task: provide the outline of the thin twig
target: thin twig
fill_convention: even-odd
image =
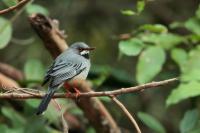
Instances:
[[[54,99],[52,100],[54,105],[55,105],[56,109],[58,109],[58,110],[61,114],[61,120],[63,128],[63,132],[66,133],[68,133],[69,129],[67,122],[64,117],[64,112],[62,112],[62,108],[60,104],[55,100],[57,99]]]
[[[140,85],[133,87],[117,89],[118,90],[109,91],[93,92],[84,92],[79,94],[79,98],[84,97],[94,97],[109,96],[111,95],[115,96],[123,94],[132,93],[143,90],[148,89],[150,89],[165,85],[176,81],[178,80],[177,78],[174,78],[170,79],[161,81],[148,83],[146,84]],[[31,92],[34,93],[34,94],[20,93],[13,92],[9,93],[2,93],[0,94],[0,98],[16,99],[20,99],[37,98],[42,98],[45,94],[44,92],[40,91],[38,91],[38,93]],[[75,99],[78,97],[75,94],[71,93],[67,95],[64,93],[55,93],[53,97],[54,98],[71,98]],[[28,91],[28,88],[27,89]]]
[[[110,96],[110,97],[114,102],[114,104],[115,102],[117,106],[118,105],[122,110],[125,114],[130,120],[136,129],[137,131],[137,133],[141,133],[141,131],[136,121],[130,113],[122,103],[114,96]]]
[[[3,14],[7,13],[14,10],[18,9],[22,7],[31,0],[21,0],[21,1],[16,4],[16,5],[9,7],[6,9],[0,10],[0,15]]]

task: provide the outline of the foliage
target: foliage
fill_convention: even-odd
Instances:
[[[10,22],[11,21],[9,21],[6,19],[2,17],[0,17],[0,41],[1,39],[0,45],[0,49],[5,48],[3,47],[7,47],[6,46],[9,42],[11,38],[12,34],[12,26]]]
[[[30,15],[34,13],[40,13],[45,15],[49,15],[49,13],[47,9],[39,5],[35,4],[29,4],[28,6],[27,4],[26,11],[29,15]]]
[[[24,68],[24,72],[25,74],[26,80],[37,80],[41,81],[43,79],[44,75],[44,67],[40,61],[35,59],[29,59],[25,64]]]
[[[139,119],[147,126],[153,130],[157,133],[166,133],[165,128],[161,125],[162,124],[158,121],[152,116],[148,114],[143,112],[139,112],[138,115]]]
[[[6,61],[22,70],[25,76],[23,87],[38,87],[42,81],[47,67],[50,63],[48,59],[51,58],[45,52],[44,47],[39,47],[41,42],[30,32],[30,25],[27,26],[27,16],[33,13],[40,13],[52,16],[59,19],[63,25],[62,30],[66,27],[70,35],[68,39],[70,43],[75,40],[88,42],[94,44],[100,54],[92,60],[93,64],[90,72],[89,79],[92,83],[95,89],[99,91],[104,90],[108,90],[150,82],[156,80],[179,77],[180,82],[173,86],[165,87],[173,90],[165,89],[158,93],[153,91],[147,94],[129,95],[119,97],[127,106],[131,111],[142,110],[146,112],[139,112],[137,116],[145,126],[144,128],[152,132],[165,133],[173,130],[174,132],[179,129],[181,133],[200,133],[199,112],[199,103],[198,98],[200,94],[200,18],[200,7],[199,5],[193,16],[182,22],[176,22],[176,19],[172,17],[173,23],[163,22],[160,17],[154,18],[156,14],[162,13],[162,5],[155,9],[156,13],[145,8],[148,4],[149,0],[138,0],[133,7],[123,4],[116,6],[117,1],[110,4],[99,1],[90,8],[89,2],[84,2],[76,1],[78,4],[77,9],[72,6],[65,6],[68,1],[52,2],[46,3],[39,0],[30,3],[21,9],[14,11],[7,15],[0,16],[0,40],[1,60]],[[58,133],[62,131],[59,115],[54,105],[51,105],[45,115],[39,118],[34,115],[35,111],[40,101],[33,99],[23,101],[1,101],[0,131],[4,133],[18,133],[25,132],[30,133],[39,132],[44,133],[49,132]],[[69,113],[75,115],[81,122],[85,124],[87,133],[95,133],[94,128],[85,121],[83,112],[77,108],[69,101],[65,100],[58,102],[68,109]],[[111,111],[116,119],[122,127],[132,131],[132,129],[123,118],[124,116],[117,109],[112,106],[112,101],[106,97],[100,98]],[[118,61],[115,56],[115,51],[112,45],[106,45],[116,41],[107,41],[106,39],[115,34],[127,32],[129,31],[130,38],[123,40],[119,40],[118,47],[119,55],[123,55]],[[2,0],[0,5],[1,9],[15,5],[19,0]],[[164,98],[168,108],[162,107],[162,111],[158,111],[163,103]],[[181,111],[173,119],[169,116],[175,113],[173,111]],[[156,113],[161,123],[152,116],[152,112]],[[176,1],[172,5],[177,8],[182,5]],[[171,130],[164,121],[170,122],[170,127],[177,128]],[[177,106],[180,102],[185,105],[189,104],[191,106]],[[31,42],[27,41],[27,37],[33,38]],[[17,45],[16,41],[20,44],[25,41],[25,45]],[[161,17],[167,17],[163,20],[169,19],[167,15],[162,15]],[[171,109],[172,104],[177,109]],[[192,10],[187,9],[183,14]],[[109,22],[104,18],[108,17]],[[101,5],[96,8],[97,4]],[[37,52],[33,52],[35,48]],[[186,109],[190,107],[194,109]],[[163,8],[165,13],[166,8]],[[23,11],[20,14],[19,10]],[[56,5],[54,9],[54,2]]]
[[[186,98],[200,95],[197,92],[199,87],[198,82],[194,82],[194,80],[198,81],[200,76],[200,61],[199,63],[200,48],[199,46],[193,47],[187,52],[182,48],[178,48],[179,45],[187,45],[192,42],[195,35],[195,41],[199,42],[199,31],[200,29],[198,21],[200,21],[197,15],[200,9],[196,10],[196,16],[188,20],[184,23],[184,27],[193,32],[191,34],[184,36],[168,32],[167,27],[159,24],[153,25],[147,24],[141,27],[137,30],[143,30],[133,37],[125,41],[119,41],[119,50],[124,54],[128,56],[137,56],[140,52],[139,59],[137,65],[137,69],[136,78],[138,83],[145,83],[151,81],[162,69],[162,65],[167,61],[165,57],[165,53],[169,52],[171,53],[171,57],[177,64],[181,71],[180,76],[182,81],[179,87],[172,92],[169,96],[167,101],[167,105],[170,105],[172,103],[176,103]],[[139,45],[131,40],[137,40],[141,43]],[[145,50],[141,53],[141,45]],[[188,93],[184,91],[188,89]],[[140,46],[139,48],[138,50],[138,46]],[[187,82],[189,83],[182,83]]]
[[[133,15],[138,15],[144,10],[145,4],[145,0],[138,0],[136,6],[136,11],[125,9],[127,10],[121,10],[121,13],[124,15],[132,16]]]
[[[161,71],[163,63],[165,62],[165,55],[164,51],[161,47],[155,46],[150,46],[152,47],[147,47],[141,54],[139,58],[139,60],[137,66],[136,78],[138,82],[138,83],[142,84],[143,83],[149,82],[153,77]]]
[[[200,95],[200,82],[199,84],[200,76],[200,49],[199,45],[200,37],[200,18],[199,16],[200,12],[200,8],[198,8],[195,15],[184,22],[175,22],[169,26],[174,29],[180,27],[192,31],[186,35],[180,35],[176,33],[172,33],[170,29],[163,25],[159,24],[146,24],[141,26],[133,32],[132,37],[125,41],[121,40],[119,43],[119,49],[121,53],[127,56],[139,56],[136,69],[136,79],[139,84],[149,82],[156,78],[156,77],[160,72],[162,75],[162,71],[163,66],[168,65],[169,61],[168,60],[172,59],[176,64],[180,71],[180,75],[175,75],[180,77],[180,83],[169,95],[166,101],[167,106],[178,103],[186,99],[192,98]],[[182,133],[190,132],[194,127],[199,117],[198,116],[197,110],[196,110],[186,112],[186,113],[180,125],[180,129]],[[152,128],[152,123],[149,117],[143,117],[143,113],[138,116],[148,127]],[[139,44],[131,40],[138,40]],[[170,57],[165,56],[170,52]],[[196,132],[200,131],[196,128]]]
[[[144,46],[143,42],[141,40],[137,39],[132,38],[134,39],[124,40],[126,41],[121,41],[119,44],[119,48],[122,53],[128,56],[135,56],[139,54]]]
[[[180,132],[183,133],[191,133],[191,132],[193,133],[198,131],[198,132],[200,131],[197,127],[197,126],[199,122],[199,113],[197,109],[192,109],[194,110],[189,110],[186,112],[185,113],[183,118],[180,123]],[[195,129],[196,128],[198,129]]]

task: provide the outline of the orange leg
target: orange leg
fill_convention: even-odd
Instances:
[[[80,91],[75,87],[74,87],[76,99],[80,96]]]
[[[69,91],[71,87],[67,82],[64,83],[64,87],[66,90],[66,95],[68,98],[71,92]]]
[[[76,81],[73,85],[73,88],[75,92],[75,95],[76,99],[80,96],[80,92],[76,84]]]

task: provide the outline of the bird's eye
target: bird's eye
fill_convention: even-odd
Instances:
[[[78,48],[78,49],[80,52],[84,50],[83,48]]]

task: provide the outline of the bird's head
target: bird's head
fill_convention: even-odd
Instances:
[[[82,42],[77,42],[73,44],[70,46],[70,49],[72,49],[78,54],[88,59],[89,59],[89,55],[90,51],[96,49],[94,47],[90,47],[86,44]]]

